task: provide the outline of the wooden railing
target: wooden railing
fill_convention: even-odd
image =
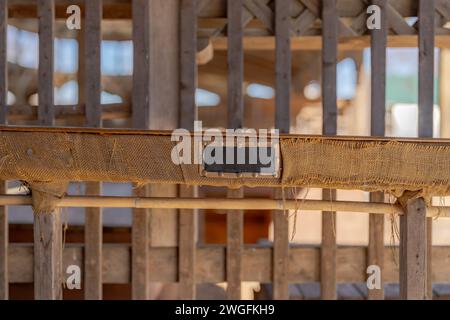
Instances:
[[[160,248],[150,246],[151,218],[147,209],[133,209],[131,257],[127,246],[102,246],[102,211],[98,207],[86,210],[85,246],[64,248],[75,253],[70,256],[74,263],[84,264],[84,286],[86,299],[102,299],[102,283],[131,282],[133,299],[148,299],[150,281],[179,282],[181,298],[194,299],[196,283],[228,281],[228,298],[240,299],[242,281],[273,282],[274,299],[288,299],[288,283],[321,280],[322,299],[335,299],[337,281],[365,281],[365,266],[375,264],[382,268],[383,281],[397,281],[396,269],[385,253],[383,216],[372,214],[370,218],[368,248],[337,248],[334,230],[335,212],[323,212],[321,249],[289,247],[287,214],[274,211],[274,248],[249,248],[243,246],[243,211],[229,211],[227,217],[228,239],[226,247],[198,247],[195,233],[196,215],[194,210],[179,209],[178,247]],[[172,0],[169,5],[158,7],[163,1],[132,0],[131,9],[133,25],[134,65],[131,116],[134,129],[173,129],[177,127],[191,129],[197,117],[195,98],[197,71],[196,61],[197,41],[197,10],[209,1],[181,0],[179,6]],[[275,127],[289,134],[290,119],[291,59],[291,35],[302,32],[302,22],[322,19],[322,75],[323,135],[337,135],[337,100],[336,69],[341,23],[337,14],[336,0],[298,1],[306,10],[292,23],[292,0],[275,0],[273,10],[269,12],[268,1],[233,0],[227,2],[227,21],[218,34],[225,34],[228,48],[228,128],[243,127],[243,82],[244,26],[255,18],[264,24],[270,36],[275,36],[276,71],[276,100]],[[7,207],[0,207],[0,298],[8,298],[8,283],[34,281],[36,299],[58,299],[62,297],[62,267],[61,226],[58,210],[45,215],[35,215],[34,260],[30,248],[8,244]],[[450,280],[446,270],[431,270],[431,265],[442,266],[449,248],[431,248],[431,220],[427,220],[424,200],[420,198],[407,202],[407,214],[401,216],[400,277],[401,294],[403,298],[431,298],[432,273],[437,280]],[[84,6],[83,41],[80,45],[80,105],[84,105],[85,126],[102,127],[100,54],[102,35],[102,0],[88,0]],[[435,14],[447,15],[445,0],[419,0],[414,8],[418,9],[419,87],[419,136],[431,138],[433,125],[433,101]],[[372,68],[371,99],[371,135],[382,136],[385,131],[386,50],[389,26],[398,31],[411,30],[393,12],[392,1],[373,0],[381,9],[382,29],[371,31]],[[55,0],[29,1],[36,4],[39,20],[39,92],[38,123],[43,126],[54,126],[57,113],[54,106],[53,87]],[[0,0],[0,124],[8,124],[6,35],[8,0]],[[172,186],[170,193],[184,197],[196,195],[193,188]],[[101,195],[101,183],[87,182],[86,195]],[[122,257],[116,262],[118,270],[112,275],[104,274],[105,265],[117,256]],[[14,268],[20,258],[34,261],[34,272],[27,265],[26,270]],[[383,290],[369,290],[369,299],[383,299]],[[335,190],[323,190],[323,199],[335,201]],[[149,188],[137,188],[136,195],[155,195]],[[384,194],[371,194],[371,202],[383,202]],[[232,199],[244,197],[242,189],[228,194]],[[21,16],[17,5],[9,8],[12,15]],[[438,252],[436,261],[431,260],[431,251]],[[0,193],[5,193],[5,183],[1,182]],[[275,192],[273,197],[280,197],[280,192]],[[70,259],[65,254],[64,265]],[[176,110],[167,106],[180,106]]]

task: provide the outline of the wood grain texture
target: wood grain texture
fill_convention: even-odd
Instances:
[[[148,267],[149,253],[149,216],[148,209],[133,209],[132,234],[132,270],[131,274],[132,292],[132,299],[137,300],[147,300],[149,297],[149,271]],[[137,196],[146,196],[146,188],[144,187],[134,188],[134,194]]]
[[[244,108],[243,91],[244,68],[243,57],[244,55],[242,42],[243,32],[243,15],[244,9],[242,0],[235,1],[227,1],[227,33],[228,49],[227,106],[227,128],[234,129],[242,128],[244,121]],[[227,250],[226,257],[227,297],[231,300],[241,300],[242,265],[243,235],[244,226],[243,210],[229,210],[227,213]],[[237,190],[229,189],[227,195],[228,198],[243,198],[244,192],[242,188]]]
[[[150,9],[151,5],[149,1],[141,0],[132,1],[133,47],[133,78],[132,101],[132,127],[146,130],[150,128],[150,94],[151,90],[150,83]],[[132,236],[132,265],[131,269],[132,299],[137,300],[146,300],[150,298],[148,261],[149,259],[148,247],[150,238],[149,231],[150,214],[148,209],[133,209]],[[141,196],[147,196],[148,194],[145,187],[135,188],[134,193]]]
[[[235,0],[233,1],[227,1],[227,10],[228,22],[227,26],[228,56],[228,106],[227,110],[228,118],[227,122],[230,129],[241,128],[243,124],[244,115],[243,112],[243,61],[243,27],[242,23],[243,7],[243,0]]]
[[[427,265],[426,208],[425,200],[422,197],[417,199],[412,199],[407,201],[407,214],[400,216],[400,297],[403,299],[426,299],[427,293]]]
[[[276,95],[275,126],[281,133],[289,133],[290,129],[291,80],[290,22],[291,24],[290,10],[291,8],[290,1],[282,0],[275,1],[275,29],[276,43],[275,88]],[[289,281],[288,277],[289,259],[289,226],[288,211],[285,212],[275,211],[273,215],[274,231],[273,270],[273,293],[274,299],[289,299]],[[274,196],[278,199],[283,199],[285,196],[282,189],[275,189]]]
[[[85,93],[86,126],[99,128],[102,127],[101,92],[101,51],[102,29],[101,25],[103,9],[102,6],[102,0],[91,0],[86,3],[85,11],[84,38],[84,58],[82,62],[85,69],[84,74],[85,76],[83,92]],[[85,268],[85,298],[88,300],[102,300],[102,248],[103,244],[102,233],[102,208],[86,208],[85,211]],[[101,183],[95,182],[86,182],[86,195],[101,195]]]
[[[34,214],[34,292],[36,300],[62,300],[62,230],[61,219],[59,210],[43,214]]]
[[[90,300],[102,300],[102,263],[103,233],[102,212],[102,208],[85,208],[85,264],[84,266],[85,282],[84,288],[85,292],[85,299]],[[101,183],[93,182],[95,183],[86,183],[86,195],[101,195]]]
[[[323,126],[322,131],[324,135],[337,135],[337,87],[336,81],[337,69],[336,70],[337,57],[338,19],[336,13],[336,0],[324,0],[322,3],[322,90],[323,112]],[[336,285],[336,236],[335,231],[336,216],[335,212],[323,212],[322,217],[322,236],[321,259],[321,295],[322,299],[329,300],[337,298]],[[336,191],[324,189],[322,193],[322,199],[332,201],[336,199]]]
[[[90,127],[101,127],[102,122],[101,117],[101,50],[102,30],[101,26],[102,18],[102,0],[88,0],[86,4],[85,12],[84,39],[86,42],[84,48],[84,53],[85,57],[84,61],[85,69],[85,92],[86,96],[85,100],[86,106],[86,124]]]
[[[179,123],[181,127],[192,131],[194,127],[194,121],[197,120],[197,110],[195,102],[195,94],[197,83],[197,72],[196,57],[197,47],[196,34],[197,26],[195,17],[197,10],[197,3],[193,0],[182,0],[180,11],[181,26],[179,35],[180,41],[180,92],[180,106]],[[197,237],[197,220],[198,214],[196,210],[184,210],[179,210],[179,279],[180,283],[179,292],[180,299],[185,299],[192,300],[196,298],[196,281],[197,255],[196,251]],[[197,191],[195,187],[179,186],[179,197],[191,197],[196,195]]]
[[[179,289],[179,297],[183,300],[194,300],[196,296],[196,285],[197,281],[196,270],[198,268],[197,261],[196,243],[197,221],[197,212],[194,210],[189,210],[183,209],[179,211],[179,245],[178,260],[179,280],[180,284]],[[195,187],[184,186],[180,186],[180,197],[189,197],[196,193]]]
[[[307,247],[291,246],[289,252],[289,263],[288,278],[290,283],[297,283],[316,282],[320,281],[320,248],[316,246]],[[131,253],[129,244],[105,244],[103,258],[103,275],[104,283],[111,284],[120,284],[131,283]],[[338,247],[336,277],[338,283],[364,283],[367,279],[367,247]],[[197,259],[196,278],[198,283],[213,283],[226,281],[226,246],[198,246],[197,251]],[[264,246],[244,246],[242,260],[243,281],[253,281],[265,283],[272,283],[273,265],[272,260],[273,248]],[[178,282],[178,247],[150,247],[148,259],[149,269],[149,280],[155,282],[174,283]],[[33,283],[33,250],[32,245],[11,243],[8,258],[10,262],[9,275],[10,283]],[[433,257],[433,281],[441,283],[450,282],[450,246],[435,246],[432,253]],[[384,249],[385,261],[385,269],[384,274],[386,283],[399,283],[398,250],[387,245]],[[83,265],[83,246],[76,244],[66,244],[64,251],[64,266],[71,264]]]
[[[8,15],[7,4],[7,0],[0,0],[0,124],[6,124],[7,122],[8,107],[7,104],[8,83],[7,60],[7,25]]]
[[[368,290],[368,299],[373,300],[384,300],[384,250],[384,222],[385,216],[383,215],[369,214],[369,239],[367,261],[368,266],[372,265],[376,265],[380,267],[381,273],[381,288]],[[384,202],[384,193],[380,192],[375,193],[370,193],[370,202]]]
[[[9,296],[8,263],[8,249],[9,245],[8,226],[8,208],[5,206],[0,206],[0,300],[7,300]],[[0,181],[0,194],[6,194],[7,186],[6,181]]]
[[[231,300],[238,300],[242,298],[241,293],[242,271],[243,236],[244,227],[243,210],[231,210],[227,212],[227,242],[226,263],[227,291],[227,297]],[[243,198],[244,193],[242,188],[240,189],[228,189],[228,198]]]
[[[54,22],[55,13],[54,0],[37,0],[39,28],[39,57],[38,80],[38,98],[39,102],[38,117],[38,121],[40,125],[53,126],[55,121],[54,112],[54,83],[53,79],[54,65]]]
[[[8,16],[7,12],[7,0],[0,0],[0,124],[4,126],[7,122],[8,105],[7,104],[8,81],[7,66],[7,20]],[[9,296],[8,273],[8,210],[6,206],[0,206],[0,300],[6,300]],[[6,194],[7,184],[6,182],[0,180],[0,194]]]
[[[371,4],[379,6],[381,13],[380,29],[375,29],[371,30],[371,122],[371,136],[385,136],[386,92],[386,50],[388,29],[387,16],[387,0],[373,0]],[[369,238],[367,264],[379,266],[381,271],[381,289],[376,289],[368,290],[368,299],[373,300],[384,300],[384,216],[374,214],[370,214],[369,219]],[[384,202],[384,192],[370,193],[370,202]]]
[[[149,129],[150,96],[150,68],[149,66],[150,62],[149,58],[150,54],[150,37],[149,33],[150,23],[149,19],[150,11],[150,3],[146,0],[134,0],[132,3],[133,20],[132,18],[133,30],[133,69],[132,110],[132,122],[134,128]]]
[[[426,1],[419,0],[418,18],[419,30],[419,114],[418,125],[419,137],[429,138],[433,137],[433,132],[434,122],[433,118],[434,100],[434,56],[435,42],[434,38],[435,34],[435,0]],[[432,280],[431,276],[432,272],[431,268],[432,264],[431,247],[432,249],[432,218],[427,218],[427,235],[426,239],[427,247],[427,296],[430,300],[432,296]]]

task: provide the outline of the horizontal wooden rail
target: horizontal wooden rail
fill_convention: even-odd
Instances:
[[[397,204],[348,201],[301,200],[284,200],[253,198],[238,199],[216,198],[159,198],[137,197],[102,196],[67,196],[57,201],[57,207],[87,207],[132,208],[187,209],[207,209],[218,210],[222,209],[235,210],[306,210],[339,211],[359,213],[388,214],[393,214],[402,215],[405,211]],[[32,200],[31,196],[14,195],[0,195],[0,206],[11,205],[32,205]],[[450,217],[450,207],[429,207],[427,210],[427,217]]]
[[[289,252],[288,282],[292,283],[315,282],[320,281],[320,248],[316,246],[291,246]],[[127,244],[103,244],[103,283],[127,284],[131,282],[131,246]],[[366,282],[368,276],[366,272],[366,261],[367,247],[359,246],[344,247],[338,246],[337,251],[337,257],[336,282],[341,283],[349,283]],[[273,248],[265,246],[244,246],[242,252],[242,281],[256,281],[264,283],[272,282],[273,265],[272,260]],[[226,246],[198,246],[197,251],[196,283],[214,283],[226,281]],[[148,259],[149,281],[169,283],[178,282],[178,247],[149,247]],[[33,283],[33,245],[11,243],[9,253],[9,283]],[[448,267],[450,252],[450,246],[433,246],[433,283],[439,283],[450,282],[450,271]],[[383,274],[386,283],[394,283],[399,281],[398,256],[398,248],[386,246],[384,250],[385,260]],[[69,265],[77,265],[82,267],[84,263],[83,253],[84,249],[83,245],[75,244],[66,244],[63,253],[63,275]]]

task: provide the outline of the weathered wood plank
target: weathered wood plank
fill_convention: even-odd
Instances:
[[[427,295],[427,267],[426,218],[426,204],[423,198],[414,199],[408,200],[406,205],[407,214],[400,216],[400,295],[402,299],[425,299]]]
[[[197,120],[197,110],[195,102],[195,95],[197,83],[197,67],[196,63],[197,41],[197,23],[196,19],[197,7],[197,0],[182,0],[180,11],[181,27],[179,36],[180,40],[180,59],[179,63],[181,84],[180,89],[180,107],[179,122],[181,127],[190,130],[194,130],[194,121]],[[197,266],[196,262],[197,258],[196,248],[197,238],[197,214],[196,210],[179,210],[179,274],[180,288],[179,294],[181,299],[189,299],[191,300],[196,298],[196,270]],[[196,187],[180,186],[179,193],[181,197],[186,197],[195,196],[197,192]]]
[[[133,71],[132,110],[132,120],[133,128],[150,129],[150,20],[150,2],[145,0],[136,0],[132,2],[133,46]],[[149,257],[148,248],[150,236],[149,233],[149,225],[150,217],[149,210],[145,209],[133,209],[132,236],[132,265],[131,269],[132,295],[132,299],[145,300],[149,298],[149,276],[148,263]],[[135,195],[147,196],[146,187],[139,187],[134,190]]]
[[[7,61],[7,23],[8,17],[7,4],[7,0],[0,0],[0,124],[6,124],[7,122],[8,107],[7,104],[8,82]]]
[[[133,17],[132,21],[133,27],[133,70],[132,109],[132,117],[133,127],[145,129],[149,128],[149,115],[150,109],[149,105],[150,101],[150,77],[149,68],[150,42],[149,28],[150,24],[149,19],[150,9],[150,5],[149,1],[143,0],[132,0],[133,10]]]
[[[435,31],[435,0],[426,1],[420,0],[419,3],[418,21],[419,27],[419,121],[419,137],[429,138],[433,136],[433,120],[434,98],[434,51],[435,43],[434,39]],[[432,237],[432,218],[427,218],[427,235],[426,239],[427,243],[427,298],[432,299],[431,259]]]
[[[227,1],[227,28],[228,54],[227,111],[227,128],[234,129],[242,128],[244,119],[243,82],[244,70],[243,55],[244,55],[242,42],[243,32],[243,15],[244,9],[242,0]],[[243,210],[227,211],[227,267],[226,271],[227,279],[227,297],[232,300],[241,299],[242,265],[243,225]],[[233,190],[228,191],[228,198],[242,198],[244,194],[243,189]]]
[[[237,0],[235,1],[228,1],[228,22],[227,26],[228,44],[228,110],[227,108],[228,116],[227,124],[231,124],[236,128],[241,128],[243,124],[243,72],[243,42],[242,9],[242,0]]]
[[[132,234],[132,275],[131,279],[132,287],[132,299],[139,300],[145,300],[149,298],[149,270],[148,266],[149,254],[149,214],[147,209],[133,209]],[[138,187],[134,189],[134,194],[137,196],[146,196],[146,187]]]
[[[289,0],[277,0],[275,3],[275,25],[276,47],[275,83],[276,93],[275,128],[282,133],[289,133],[290,125],[291,83],[291,62],[290,39],[290,24],[291,20],[290,15],[291,4]],[[289,299],[289,294],[288,270],[289,266],[289,225],[288,212],[274,212],[273,219],[274,226],[273,273],[273,293],[274,299]],[[279,199],[284,197],[282,188],[275,190],[275,197]]]
[[[336,0],[324,0],[322,4],[322,90],[323,112],[323,127],[322,131],[324,135],[337,135],[337,92],[336,77],[337,71],[336,67],[337,59],[338,19],[336,15]],[[333,212],[323,212],[322,217],[322,236],[321,259],[321,298],[328,300],[337,298],[336,287],[336,243],[335,226],[336,214]],[[322,199],[331,201],[335,200],[336,196],[335,190],[323,190],[322,195]]]
[[[238,300],[242,298],[241,294],[242,270],[243,237],[244,225],[243,210],[237,210],[233,211],[227,211],[227,239],[226,262],[227,295],[230,300]],[[240,189],[228,189],[228,198],[243,198],[244,193],[242,188]]]
[[[103,241],[102,208],[85,208],[85,263],[84,267],[85,277],[85,284],[84,288],[85,294],[85,299],[90,300],[102,300],[102,253]],[[95,183],[86,183],[86,195],[101,195],[101,183]]]
[[[91,0],[86,3],[85,14],[84,37],[85,41],[84,52],[85,57],[84,61],[85,69],[85,89],[86,97],[85,101],[86,107],[86,125],[89,127],[101,127],[101,51],[102,29],[101,25],[102,17],[102,0]]]
[[[419,3],[419,82],[419,137],[433,137],[433,116],[434,94],[434,11],[434,0],[420,0]]]
[[[291,246],[289,252],[289,282],[293,283],[314,282],[320,281],[320,247],[309,247]],[[131,282],[131,253],[129,244],[105,244],[103,252],[103,282],[109,284],[114,283],[121,284]],[[196,278],[198,283],[213,283],[226,281],[226,246],[199,246],[197,250],[197,261]],[[338,263],[336,273],[337,283],[364,283],[367,279],[366,269],[367,265],[367,247],[338,247],[337,252]],[[253,281],[265,283],[269,283],[273,280],[272,247],[246,246],[243,248],[242,261],[243,281]],[[178,247],[149,247],[149,281],[168,283],[174,283],[178,281]],[[9,263],[9,277],[10,283],[33,283],[33,250],[32,245],[11,243],[8,255]],[[441,283],[450,282],[450,270],[447,266],[450,262],[450,246],[434,246],[433,251],[433,281]],[[398,283],[399,279],[398,252],[397,248],[385,246],[385,283]],[[68,262],[76,261],[76,265],[84,265],[82,245],[66,244],[64,251],[64,265],[73,264]]]
[[[0,124],[4,126],[7,122],[7,115],[8,111],[7,100],[8,85],[7,74],[7,21],[8,17],[7,12],[7,0],[0,0]],[[0,300],[4,300],[8,299],[8,239],[8,214],[6,206],[1,206],[0,209]],[[0,181],[0,193],[6,194],[6,188],[7,186],[5,181]]]
[[[58,300],[62,299],[62,228],[60,214],[58,208],[54,212],[34,214],[34,289],[35,299],[40,300]]]
[[[8,276],[8,249],[9,245],[8,226],[8,210],[6,206],[1,206],[0,209],[0,300],[4,300],[8,299],[9,295],[9,291],[8,289],[9,285]],[[7,184],[5,181],[0,181],[0,194],[6,194]]]
[[[39,31],[39,60],[38,83],[38,98],[39,102],[38,117],[39,124],[49,126],[54,125],[54,83],[53,79],[54,65],[54,22],[55,13],[54,0],[38,0],[37,3],[38,9]]]
[[[101,50],[102,30],[101,26],[103,9],[102,6],[102,0],[91,0],[86,3],[85,11],[84,40],[84,56],[83,63],[85,79],[83,85],[83,90],[85,94],[86,125],[89,127],[102,127],[101,103]],[[102,208],[85,208],[85,242],[86,246],[85,251],[85,298],[89,300],[102,300],[102,294]],[[101,195],[101,183],[95,182],[86,182],[86,195]]]
[[[379,6],[381,13],[380,29],[373,29],[371,32],[371,71],[371,102],[371,136],[385,136],[385,130],[386,91],[386,49],[388,28],[387,17],[387,0],[374,0],[371,4]],[[372,214],[369,217],[369,226],[368,265],[376,265],[380,267],[381,271],[381,289],[376,289],[368,290],[368,299],[384,299],[384,216]],[[370,202],[384,202],[384,194],[381,192],[370,194]]]

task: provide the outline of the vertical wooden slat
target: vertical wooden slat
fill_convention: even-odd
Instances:
[[[133,71],[133,84],[132,101],[133,127],[141,129],[150,129],[150,118],[149,120],[150,104],[150,39],[149,33],[150,27],[150,2],[146,0],[133,0],[132,4],[133,26],[133,44],[134,48]],[[149,298],[148,248],[149,244],[149,210],[145,209],[133,209],[132,236],[132,299],[144,300]],[[145,188],[138,188],[134,190],[135,196],[146,196],[146,192]]]
[[[426,204],[423,198],[408,200],[406,204],[406,214],[400,217],[400,298],[405,299],[425,299],[427,295],[427,250],[426,235],[427,231],[426,220]]]
[[[276,0],[275,5],[275,25],[276,47],[276,85],[276,100],[275,127],[282,133],[289,133],[290,121],[291,60],[290,39],[290,0]],[[288,279],[289,247],[289,227],[288,214],[285,212],[275,211],[273,217],[274,228],[273,275],[273,293],[274,299],[289,299]],[[275,197],[279,199],[283,197],[282,192],[284,191],[279,189],[275,191]]]
[[[54,33],[55,13],[54,0],[38,0],[39,37],[39,60],[38,83],[38,98],[39,102],[38,115],[39,124],[42,125],[50,126],[54,125],[54,83],[53,79],[54,63]]]
[[[8,299],[9,295],[9,291],[8,289],[9,285],[8,280],[8,241],[9,243],[8,234],[8,210],[6,206],[1,206],[0,209],[0,300],[4,300]],[[7,185],[5,181],[0,181],[0,194],[6,194]]]
[[[336,79],[337,71],[336,67],[337,59],[337,47],[338,29],[336,5],[336,0],[324,0],[322,3],[322,89],[323,111],[323,135],[337,135],[337,92]],[[322,212],[322,235],[321,258],[321,295],[322,299],[336,299],[336,241],[335,228],[336,214],[333,212]],[[323,189],[322,199],[331,201],[335,200],[336,194],[335,190],[327,190]]]
[[[418,21],[419,25],[419,131],[419,137],[429,138],[433,136],[433,117],[434,95],[434,58],[435,10],[435,0],[424,1],[420,0],[419,5]],[[428,248],[427,253],[427,266],[428,270],[427,285],[427,295],[430,300],[432,297],[432,286],[431,269],[432,265],[431,261],[432,235],[432,218],[427,218],[427,242]]]
[[[60,213],[58,209],[44,214],[34,214],[34,285],[35,299],[62,299],[62,230]],[[54,55],[54,35],[55,13],[54,0],[37,0],[38,9],[39,31],[39,51],[38,92],[39,99],[38,118],[40,125],[50,126],[54,125],[53,77]]]
[[[243,112],[244,108],[243,99],[243,77],[244,73],[243,58],[243,25],[242,21],[243,9],[243,4],[242,0],[227,0],[227,22],[228,60],[227,123],[227,127],[231,129],[237,129],[242,127],[243,123]],[[243,225],[243,210],[231,210],[227,212],[227,262],[227,297],[232,300],[241,299],[242,265]],[[244,193],[242,188],[235,190],[228,190],[228,198],[242,198]]]
[[[84,53],[85,57],[84,61],[85,67],[85,89],[86,97],[85,101],[86,105],[86,126],[100,128],[102,124],[101,111],[101,51],[102,29],[101,27],[102,15],[102,0],[90,0],[86,1],[85,10],[85,22],[84,26],[85,38],[85,49]]]
[[[86,2],[85,11],[84,39],[85,39],[84,51],[85,83],[86,125],[89,127],[94,127],[98,128],[102,126],[101,103],[101,50],[102,30],[101,26],[102,16],[102,0],[90,0]],[[92,300],[102,300],[102,208],[85,208],[85,299]],[[95,182],[86,182],[86,195],[101,195],[101,183]]]
[[[378,5],[381,11],[381,20],[380,29],[375,29],[371,30],[371,121],[371,136],[385,136],[385,112],[386,90],[386,53],[387,33],[388,27],[387,25],[386,0],[373,0],[372,5]],[[384,225],[384,215],[369,214],[369,223],[368,265],[376,265],[380,267],[381,271],[381,289],[372,289],[368,291],[368,299],[384,299]],[[370,193],[370,202],[384,202],[384,192]]]
[[[180,78],[181,82],[180,93],[180,117],[179,122],[181,127],[193,131],[194,127],[194,122],[197,118],[197,110],[195,102],[195,97],[197,82],[197,67],[196,63],[197,41],[197,0],[181,0],[180,17]],[[196,226],[197,214],[196,210],[179,210],[179,267],[180,299],[195,299],[196,295],[196,280],[195,276],[196,264]],[[180,186],[180,197],[196,196],[196,187]]]
[[[8,82],[7,65],[7,18],[8,14],[7,7],[7,0],[0,0],[0,124],[4,125],[7,121],[7,115],[8,111],[7,102]]]
[[[5,125],[7,122],[7,93],[8,92],[7,71],[7,0],[0,0],[0,125]],[[1,206],[0,209],[0,300],[4,300],[8,299],[8,214],[6,206]],[[0,181],[0,193],[5,195],[7,186],[5,181]]]

